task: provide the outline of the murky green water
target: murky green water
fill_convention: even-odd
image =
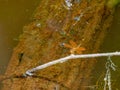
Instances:
[[[102,47],[103,50],[101,51],[105,52],[109,52],[120,51],[120,6],[116,9],[116,13],[115,14],[113,23],[107,35],[107,37],[106,37]],[[116,56],[118,57],[112,57],[112,60],[115,64],[116,66],[117,64],[116,71],[112,71],[111,74],[112,72],[112,78],[111,76],[112,80],[112,84],[113,90],[120,90],[120,56]]]
[[[0,74],[4,73],[5,70],[9,60],[10,59],[13,48],[17,44],[19,35],[20,34],[22,33],[22,29],[24,25],[25,25],[29,22],[31,18],[30,18],[33,14],[33,13],[40,1],[41,0],[0,0]]]
[[[101,52],[111,52],[120,51],[120,5],[119,8],[118,6],[114,15],[114,19],[112,23],[112,25],[108,31],[107,35],[104,40],[104,42],[101,48]],[[100,60],[95,68],[93,78],[93,82],[95,79],[95,83],[94,84],[100,83],[97,85],[100,85],[100,88],[96,90],[103,90],[104,84],[104,80],[103,80],[105,76],[106,70],[105,65],[107,58],[108,57],[103,57],[105,58],[101,58],[97,59]],[[117,65],[116,70],[117,71],[112,71],[111,69],[111,76],[112,90],[120,90],[120,56],[115,56],[110,58],[112,59],[112,60],[115,65]]]

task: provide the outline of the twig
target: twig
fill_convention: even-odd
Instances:
[[[58,63],[62,63],[67,61],[71,59],[85,58],[90,58],[99,57],[112,56],[120,56],[120,52],[113,52],[109,53],[105,53],[91,54],[86,54],[76,55],[72,54],[68,56],[55,60],[52,61],[44,64],[28,70],[25,72],[25,76],[26,75],[32,76],[33,74],[33,72],[43,69],[56,64]]]
[[[106,90],[107,89],[107,85],[108,86],[108,90],[112,90],[111,85],[111,68],[114,72],[116,70],[116,66],[112,61],[109,55],[107,62],[106,63],[106,71],[107,69],[106,74],[104,79],[105,83],[104,86],[104,90]]]

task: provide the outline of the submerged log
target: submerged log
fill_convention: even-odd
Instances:
[[[112,10],[108,9],[106,5],[106,0],[41,0],[40,4],[36,11],[35,12],[32,22],[24,27],[23,32],[23,33],[20,37],[19,43],[18,44],[15,48],[7,69],[5,75],[7,78],[1,79],[3,83],[3,87],[2,90],[87,90],[88,88],[89,87],[84,87],[90,85],[92,78],[91,79],[92,71],[97,61],[94,59],[85,59],[71,60],[67,62],[61,64],[57,64],[53,66],[44,69],[36,72],[35,72],[33,77],[27,76],[25,77],[24,75],[27,70],[43,64],[53,60],[61,58],[71,54],[71,48],[67,48],[64,44],[72,44],[73,49],[75,45],[75,44],[85,48],[87,50],[79,53],[97,53],[102,42],[106,32],[111,23],[112,19]],[[78,54],[79,52],[74,50],[74,54]]]

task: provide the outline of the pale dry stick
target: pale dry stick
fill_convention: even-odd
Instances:
[[[111,78],[110,68],[108,68],[106,72],[106,74],[104,79],[105,83],[104,86],[104,90],[107,90],[107,85],[109,88],[109,90],[111,90],[111,80],[110,76]]]
[[[111,73],[109,69],[108,81],[108,86],[109,90],[112,90],[111,85]]]
[[[114,72],[116,70],[116,66],[112,61],[110,56],[109,56],[107,61],[106,64],[106,71],[107,69],[106,74],[104,79],[105,83],[104,86],[104,90],[106,90],[107,89],[107,85],[109,90],[112,90],[111,85],[111,70],[110,72],[111,68]]]
[[[31,76],[34,75],[33,72],[43,69],[56,64],[58,63],[62,63],[67,61],[71,59],[85,58],[90,58],[99,57],[112,56],[120,56],[120,52],[113,52],[109,53],[104,53],[90,54],[86,54],[76,55],[72,54],[68,56],[55,60],[52,61],[44,64],[28,70],[25,72],[25,75]]]

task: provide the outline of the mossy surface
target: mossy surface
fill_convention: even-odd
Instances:
[[[107,1],[107,5],[109,8],[113,8],[120,3],[120,0],[109,0]]]
[[[94,53],[98,51],[101,43],[103,39],[107,28],[108,28],[112,18],[112,12],[104,6],[106,2],[103,0],[82,0],[80,3],[79,0],[72,1],[72,6],[68,11],[68,9],[64,0],[41,0],[40,4],[36,11],[34,15],[33,21],[31,23],[24,27],[23,33],[20,37],[20,40],[17,46],[14,50],[11,60],[8,66],[8,68],[6,72],[6,75],[21,75],[25,73],[25,71],[32,68],[54,60],[65,56],[70,55],[70,49],[66,48],[61,44],[65,43],[69,43],[70,40],[74,41],[76,44],[80,45],[85,48],[86,48],[86,51],[81,53]],[[91,81],[91,77],[90,77],[92,69],[93,69],[95,64],[96,64],[96,60],[90,59],[91,60],[85,59],[78,59],[74,60],[71,60],[67,62],[60,64],[55,65],[39,71],[35,72],[36,76],[32,77],[20,78],[14,78],[13,77],[12,82],[8,79],[9,80],[4,81],[4,86],[3,90],[9,90],[9,88],[13,88],[10,90],[56,90],[58,89],[54,89],[59,87],[60,90],[86,90],[88,89],[83,86],[89,85]]]

